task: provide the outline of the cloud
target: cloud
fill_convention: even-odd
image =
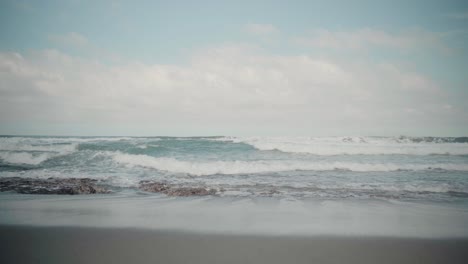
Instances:
[[[312,134],[321,133],[348,134],[355,130],[380,128],[380,134],[388,134],[390,128],[420,124],[436,124],[448,119],[445,105],[449,103],[454,110],[458,107],[452,103],[444,101],[447,96],[434,81],[423,75],[403,69],[393,64],[354,64],[314,58],[309,56],[280,56],[270,55],[242,46],[230,45],[202,51],[194,55],[189,64],[180,66],[157,64],[129,63],[110,65],[69,55],[55,50],[38,51],[30,54],[0,53],[0,122],[89,123],[104,126],[111,124],[138,124],[142,131],[149,125],[160,127],[174,127],[191,131],[216,131],[220,127],[225,127],[224,134],[232,133],[231,127],[243,128],[248,134],[258,133],[260,126],[273,133]]]
[[[251,34],[256,35],[263,36],[275,34],[279,33],[279,31],[277,28],[270,24],[254,24],[250,23],[252,24],[247,24],[245,27],[245,31]]]
[[[54,43],[61,45],[76,47],[83,47],[89,44],[89,40],[84,36],[81,34],[74,32],[68,32],[68,33],[61,35],[51,35],[49,36],[49,40]]]
[[[468,11],[463,11],[465,12],[461,12],[455,13],[445,14],[446,17],[453,19],[460,20],[464,20],[468,19]]]
[[[444,43],[443,38],[448,34],[444,33],[432,32],[419,29],[408,30],[396,33],[391,33],[386,31],[369,28],[365,28],[352,31],[332,31],[324,29],[315,30],[309,37],[294,38],[294,42],[302,45],[323,48],[358,50],[364,50],[370,48],[387,48],[401,50],[406,50],[426,48],[431,48],[446,52],[451,49]]]

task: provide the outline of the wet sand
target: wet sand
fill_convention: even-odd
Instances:
[[[170,263],[266,263],[270,264],[279,263],[423,263],[465,263],[468,259],[468,239],[433,239],[376,237],[315,237],[259,236],[221,235],[133,229],[65,227],[38,227],[1,225],[0,230],[0,262],[5,264],[10,263]]]

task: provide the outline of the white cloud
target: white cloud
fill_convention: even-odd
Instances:
[[[371,48],[373,47],[388,48],[403,50],[427,48],[434,48],[445,52],[450,50],[444,42],[443,39],[447,34],[445,33],[431,32],[419,29],[408,30],[396,33],[391,33],[386,31],[369,28],[364,28],[353,31],[333,31],[322,29],[313,31],[311,35],[312,36],[296,38],[294,41],[299,44],[303,45],[323,48],[344,49],[348,49],[355,50]]]
[[[83,35],[75,32],[68,32],[68,33],[61,35],[51,35],[49,36],[49,40],[57,44],[61,45],[78,47],[82,47],[88,45],[89,43],[88,39]]]
[[[347,134],[367,128],[380,129],[380,134],[388,134],[388,127],[415,125],[426,122],[436,123],[446,118],[443,111],[446,101],[439,103],[446,96],[434,82],[425,76],[405,70],[390,64],[349,64],[306,56],[280,56],[266,55],[249,48],[232,45],[204,51],[195,55],[190,63],[184,66],[132,63],[111,66],[94,61],[70,56],[55,50],[46,50],[30,54],[0,53],[0,121],[74,123],[87,122],[99,125],[140,123],[141,128],[151,125],[195,130],[202,127],[207,130],[224,127],[223,134],[230,134],[230,127],[243,128],[250,134],[259,133],[259,127],[267,127],[271,133],[308,134],[326,133]]]
[[[245,27],[245,31],[251,34],[256,35],[263,36],[275,34],[279,33],[279,30],[274,26],[270,24],[256,24],[250,23],[252,24],[247,24]]]

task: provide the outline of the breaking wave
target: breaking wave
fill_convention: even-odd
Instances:
[[[65,140],[47,138],[43,139],[14,137],[10,138],[0,138],[0,162],[8,164],[14,164],[37,165],[51,158],[69,154],[75,152],[77,149],[78,143],[72,142]]]
[[[44,145],[46,144],[40,145],[36,144],[27,144],[24,143],[20,144],[0,144],[0,151],[21,151],[30,152],[28,151],[37,152],[58,152],[60,153],[71,152],[75,151],[78,145],[77,143],[61,144],[50,144]]]
[[[220,137],[212,140],[248,144],[259,150],[269,151],[270,150],[278,150],[283,152],[296,153],[304,153],[327,156],[338,155],[382,155],[389,154],[412,155],[468,155],[468,145],[464,138],[403,138],[367,137],[321,137],[317,138],[311,137]]]
[[[183,161],[172,158],[158,158],[145,155],[137,155],[121,153],[110,154],[114,161],[120,164],[128,166],[136,166],[150,168],[177,173],[183,173],[200,176],[204,175],[225,174],[241,174],[289,171],[299,170],[312,171],[346,170],[360,172],[384,172],[404,170],[409,170],[413,171],[422,170],[435,170],[433,169],[460,171],[468,171],[468,164],[435,164],[430,166],[422,164],[395,164],[391,163],[385,164],[374,164],[346,162],[317,162],[295,161],[277,160],[279,161],[242,161],[238,160],[234,161],[221,161],[203,162]]]
[[[4,163],[15,164],[37,165],[50,158],[52,154],[48,153],[43,153],[35,155],[31,153],[23,152],[0,152],[0,158]]]

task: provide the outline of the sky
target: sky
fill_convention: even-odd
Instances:
[[[143,136],[211,136],[215,135],[264,136],[399,136],[468,136],[468,1],[398,1],[255,1],[90,1],[78,0],[50,1],[0,0],[0,134],[8,135]]]

